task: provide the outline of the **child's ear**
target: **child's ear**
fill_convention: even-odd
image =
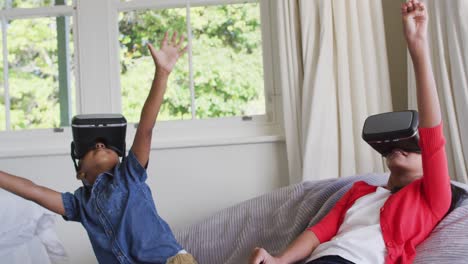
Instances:
[[[78,180],[82,180],[86,178],[86,173],[81,171],[78,171],[76,175],[76,177]]]

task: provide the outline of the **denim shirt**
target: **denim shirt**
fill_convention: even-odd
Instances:
[[[128,155],[121,164],[117,165],[113,170],[99,175],[92,187],[83,186],[77,189],[74,194],[63,192],[62,197],[65,210],[64,220],[81,222],[87,232],[99,263],[166,263],[167,259],[175,255],[182,249],[176,240],[168,224],[159,216],[154,203],[150,189],[145,182],[147,178],[146,171],[141,165],[131,150]]]

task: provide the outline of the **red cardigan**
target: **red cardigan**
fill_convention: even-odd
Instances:
[[[422,159],[424,176],[420,179],[416,180],[389,197],[380,211],[380,225],[387,252],[385,263],[411,263],[415,256],[415,247],[427,238],[433,229],[448,211],[451,201],[451,193],[450,182],[445,151],[445,140],[441,123],[440,125],[432,128],[419,128],[420,139],[419,143],[422,151]],[[351,189],[341,198],[330,212],[316,225],[308,229],[315,233],[321,243],[328,241],[335,236],[348,210],[358,198],[376,191],[376,187],[361,181],[355,183]]]

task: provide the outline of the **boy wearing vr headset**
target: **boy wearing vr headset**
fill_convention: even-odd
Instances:
[[[445,152],[445,141],[442,128],[441,112],[430,60],[427,36],[428,15],[424,4],[416,0],[410,0],[402,5],[402,14],[405,36],[414,66],[417,84],[417,93],[419,116],[419,145],[421,152],[394,148],[385,155],[387,165],[391,172],[387,185],[383,187],[371,186],[364,182],[357,182],[337,203],[334,207],[319,223],[304,231],[284,252],[277,256],[270,255],[265,249],[256,248],[250,258],[250,264],[274,264],[293,263],[303,260],[308,264],[353,263],[412,263],[415,256],[415,247],[425,239],[453,205],[451,187]]]
[[[197,262],[192,256],[183,250],[176,240],[169,226],[158,214],[149,188],[145,181],[147,177],[146,168],[149,158],[152,133],[163,99],[167,84],[168,78],[177,61],[186,51],[188,47],[182,48],[184,37],[178,38],[175,32],[170,40],[166,31],[160,50],[155,50],[152,45],[147,44],[156,66],[156,70],[151,89],[142,110],[140,120],[132,147],[124,161],[119,164],[119,156],[126,153],[117,153],[115,147],[106,145],[105,139],[97,140],[85,154],[81,155],[77,167],[77,178],[83,180],[84,186],[76,190],[74,194],[57,192],[45,187],[39,186],[28,180],[5,173],[0,172],[0,187],[24,198],[33,201],[46,208],[61,215],[67,220],[81,222],[88,233],[96,256],[100,263],[165,263],[192,264]]]

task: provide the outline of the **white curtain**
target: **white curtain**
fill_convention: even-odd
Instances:
[[[382,172],[384,168],[381,157],[366,144],[361,138],[362,127],[366,117],[372,114],[391,111],[391,95],[382,7],[381,1],[367,0],[277,0],[281,77],[288,160],[291,184],[306,180],[314,180],[339,177],[369,172]]]
[[[452,0],[448,1],[432,0],[425,0],[429,11],[429,35],[433,68],[438,90],[439,97],[442,109],[443,115],[445,134],[447,141],[446,148],[451,178],[461,182],[468,183],[468,103],[468,0]],[[414,109],[417,107],[414,72],[409,58],[409,106]]]

